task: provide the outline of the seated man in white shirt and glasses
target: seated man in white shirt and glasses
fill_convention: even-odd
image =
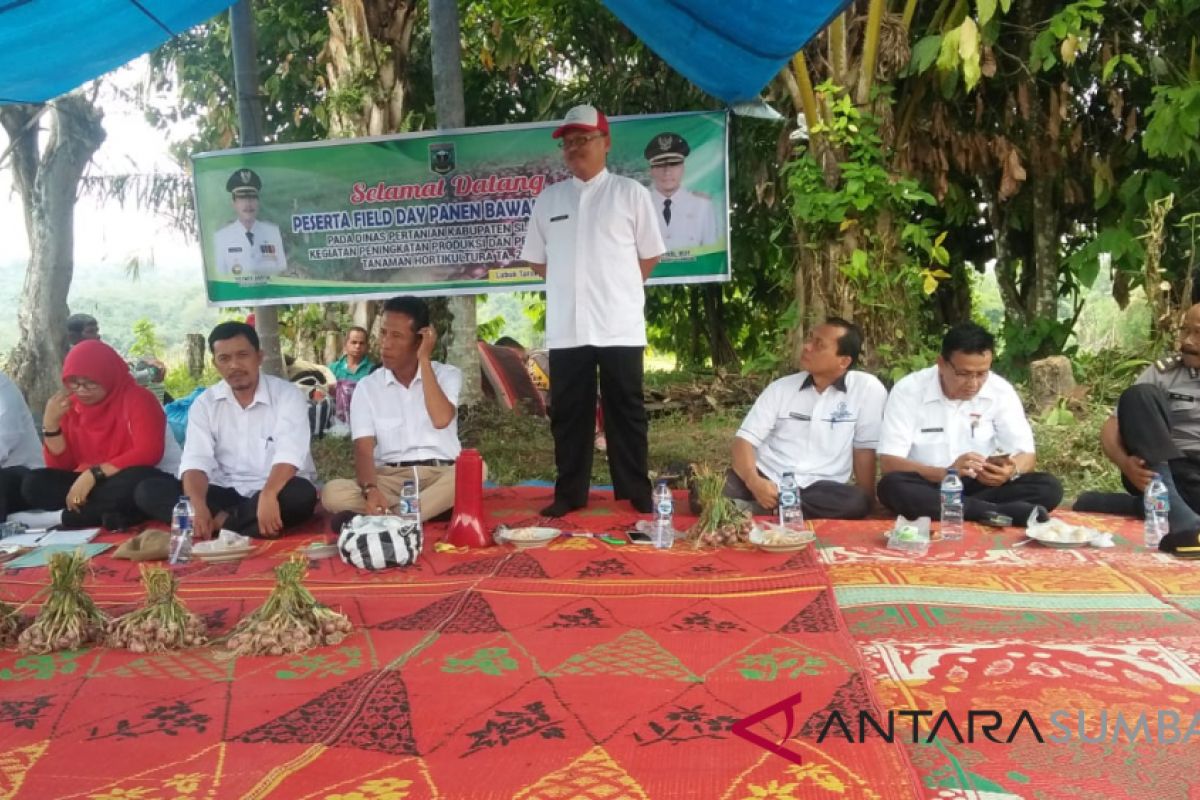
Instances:
[[[1011,525],[1024,526],[1035,508],[1042,522],[1061,501],[1064,490],[1057,478],[1047,473],[1034,471],[1036,460],[1033,434],[1020,399],[1012,385],[991,371],[995,346],[993,335],[977,324],[968,322],[956,325],[945,334],[937,364],[904,377],[894,385],[886,406],[878,449],[883,475],[877,488],[880,501],[894,512],[913,520],[921,516],[940,518],[940,484],[949,468],[955,468],[963,482],[964,519],[996,526]]]
[[[876,467],[875,453],[887,392],[881,382],[869,373],[853,370],[862,348],[862,333],[856,325],[840,318],[832,318],[810,330],[800,356],[801,371],[773,382],[762,392],[736,434],[732,449],[732,468],[726,473],[725,495],[745,504],[754,515],[772,512],[778,505],[778,487],[784,473],[793,472],[801,488],[801,506],[806,517],[856,519],[869,515],[874,498]],[[856,484],[848,484],[852,473]]]
[[[422,520],[438,517],[453,508],[455,495],[455,462],[461,450],[457,429],[457,406],[463,378],[460,369],[431,360],[437,338],[425,301],[414,297],[398,297],[385,301],[379,338],[382,367],[358,382],[350,407],[351,436],[354,442],[355,478],[331,480],[322,491],[322,504],[332,515],[331,526],[336,533],[353,515],[393,513],[405,482],[414,479],[418,485]]]
[[[230,321],[217,325],[207,338],[216,368],[223,380],[198,396],[189,410],[187,433],[179,470],[182,481],[169,478],[144,481],[135,493],[135,501],[148,516],[168,523],[180,493],[188,495],[194,510],[195,538],[204,540],[224,528],[255,538],[273,538],[312,517],[316,504],[315,469],[310,452],[310,430],[307,398],[291,382],[260,372],[263,357],[255,329],[246,323]]]

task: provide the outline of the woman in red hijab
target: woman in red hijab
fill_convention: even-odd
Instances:
[[[23,481],[22,492],[29,507],[62,512],[60,526],[120,529],[145,519],[132,500],[135,488],[143,480],[150,477],[161,478],[164,474],[156,468],[164,454],[166,423],[164,411],[152,393],[137,384],[122,356],[101,340],[83,340],[67,353],[62,373],[63,388],[47,401],[43,422],[45,469],[33,470]]]

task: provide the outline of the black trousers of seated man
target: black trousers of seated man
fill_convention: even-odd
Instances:
[[[26,508],[63,512],[60,526],[67,529],[78,528],[103,527],[110,530],[121,530],[145,521],[146,516],[137,506],[134,499],[137,487],[145,482],[169,477],[165,472],[149,466],[126,467],[95,485],[78,512],[66,508],[67,494],[81,473],[53,468],[31,469],[22,481],[22,497]]]
[[[858,486],[830,480],[820,480],[801,489],[801,509],[806,519],[863,519],[870,513],[871,505],[866,493]],[[773,513],[778,509],[767,509],[760,505],[747,485],[731,468],[726,470],[723,496],[749,503],[751,513],[758,516]],[[760,470],[759,476],[766,477]]]
[[[25,504],[22,492],[22,484],[25,476],[30,472],[29,468],[22,466],[0,467],[0,522],[5,521],[9,513],[27,510],[28,506]]]
[[[555,503],[578,509],[586,505],[589,491],[593,456],[597,370],[607,444],[607,454],[616,500],[627,499],[637,504],[649,505],[651,490],[648,474],[648,425],[643,393],[643,347],[583,347],[550,349],[551,428],[554,441],[556,470]]]
[[[1118,429],[1122,443],[1127,451],[1143,460],[1149,465],[1167,463],[1178,493],[1192,510],[1200,513],[1200,452],[1186,452],[1179,450],[1172,438],[1169,397],[1161,387],[1147,384],[1136,384],[1123,392],[1118,401],[1117,408]],[[1128,493],[1138,498],[1131,503],[1129,511],[1138,516],[1142,516],[1142,494],[1122,473],[1122,482]]]
[[[972,478],[963,477],[963,502],[964,520],[980,522],[990,514],[997,513],[1011,517],[1014,525],[1024,527],[1035,506],[1040,506],[1049,511],[1058,506],[1063,496],[1063,488],[1058,479],[1049,473],[1035,472],[1022,475],[999,486],[988,486]],[[892,511],[909,519],[925,516],[940,519],[940,483],[927,480],[915,472],[891,472],[880,478],[877,491],[880,501]]]
[[[228,516],[221,527],[252,538],[264,538],[258,528],[257,513],[258,491],[246,497],[233,488],[210,484],[206,496],[206,503],[211,514],[215,516],[224,511]],[[312,517],[318,497],[317,490],[310,481],[295,475],[283,486],[278,496],[281,520],[285,529],[300,524]],[[172,520],[173,509],[183,492],[181,480],[169,476],[162,480],[148,481],[139,486],[135,496],[138,506],[150,517],[169,524]]]

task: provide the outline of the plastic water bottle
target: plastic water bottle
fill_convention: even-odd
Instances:
[[[172,532],[169,548],[169,564],[183,564],[189,562],[191,558],[194,535],[194,511],[187,496],[180,496],[172,512]]]
[[[940,529],[943,540],[954,541],[962,539],[964,530],[963,485],[956,469],[950,468],[943,479],[940,489],[940,518],[941,522]]]
[[[1146,488],[1144,496],[1144,543],[1147,548],[1157,549],[1161,540],[1169,531],[1169,516],[1170,504],[1168,490],[1160,474],[1155,473]]]
[[[782,527],[793,530],[801,530],[804,526],[804,519],[801,504],[801,491],[793,472],[784,472],[779,485],[779,499],[778,504],[779,522]]]
[[[666,480],[659,480],[655,488],[653,497],[655,513],[652,538],[654,547],[665,549],[672,548],[675,534],[673,523],[673,496]]]
[[[398,515],[405,524],[410,524],[419,530],[421,526],[420,503],[418,489],[412,480],[403,482],[398,507]]]

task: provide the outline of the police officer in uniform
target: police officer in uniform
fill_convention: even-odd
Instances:
[[[277,225],[258,219],[261,179],[252,169],[240,169],[232,173],[225,187],[231,194],[237,219],[217,231],[214,237],[218,275],[231,275],[240,281],[253,282],[263,281],[284,271],[287,267],[280,230]]]
[[[1106,455],[1120,470],[1128,495],[1093,492],[1080,493],[1074,510],[1142,516],[1142,496],[1155,471],[1163,477],[1171,496],[1171,531],[1175,536],[1165,538],[1163,549],[1173,550],[1181,536],[1188,535],[1194,545],[1200,518],[1194,511],[1200,509],[1200,304],[1195,304],[1186,312],[1179,334],[1178,353],[1156,361],[1145,369],[1132,386],[1122,393],[1113,415],[1107,419],[1101,431],[1101,445]]]
[[[717,222],[712,201],[704,195],[686,190],[682,185],[685,168],[685,159],[691,150],[686,140],[677,133],[665,132],[652,137],[643,153],[649,163],[652,181],[651,194],[661,232],[668,250],[667,258],[685,256],[687,250],[716,244],[718,238]]]

